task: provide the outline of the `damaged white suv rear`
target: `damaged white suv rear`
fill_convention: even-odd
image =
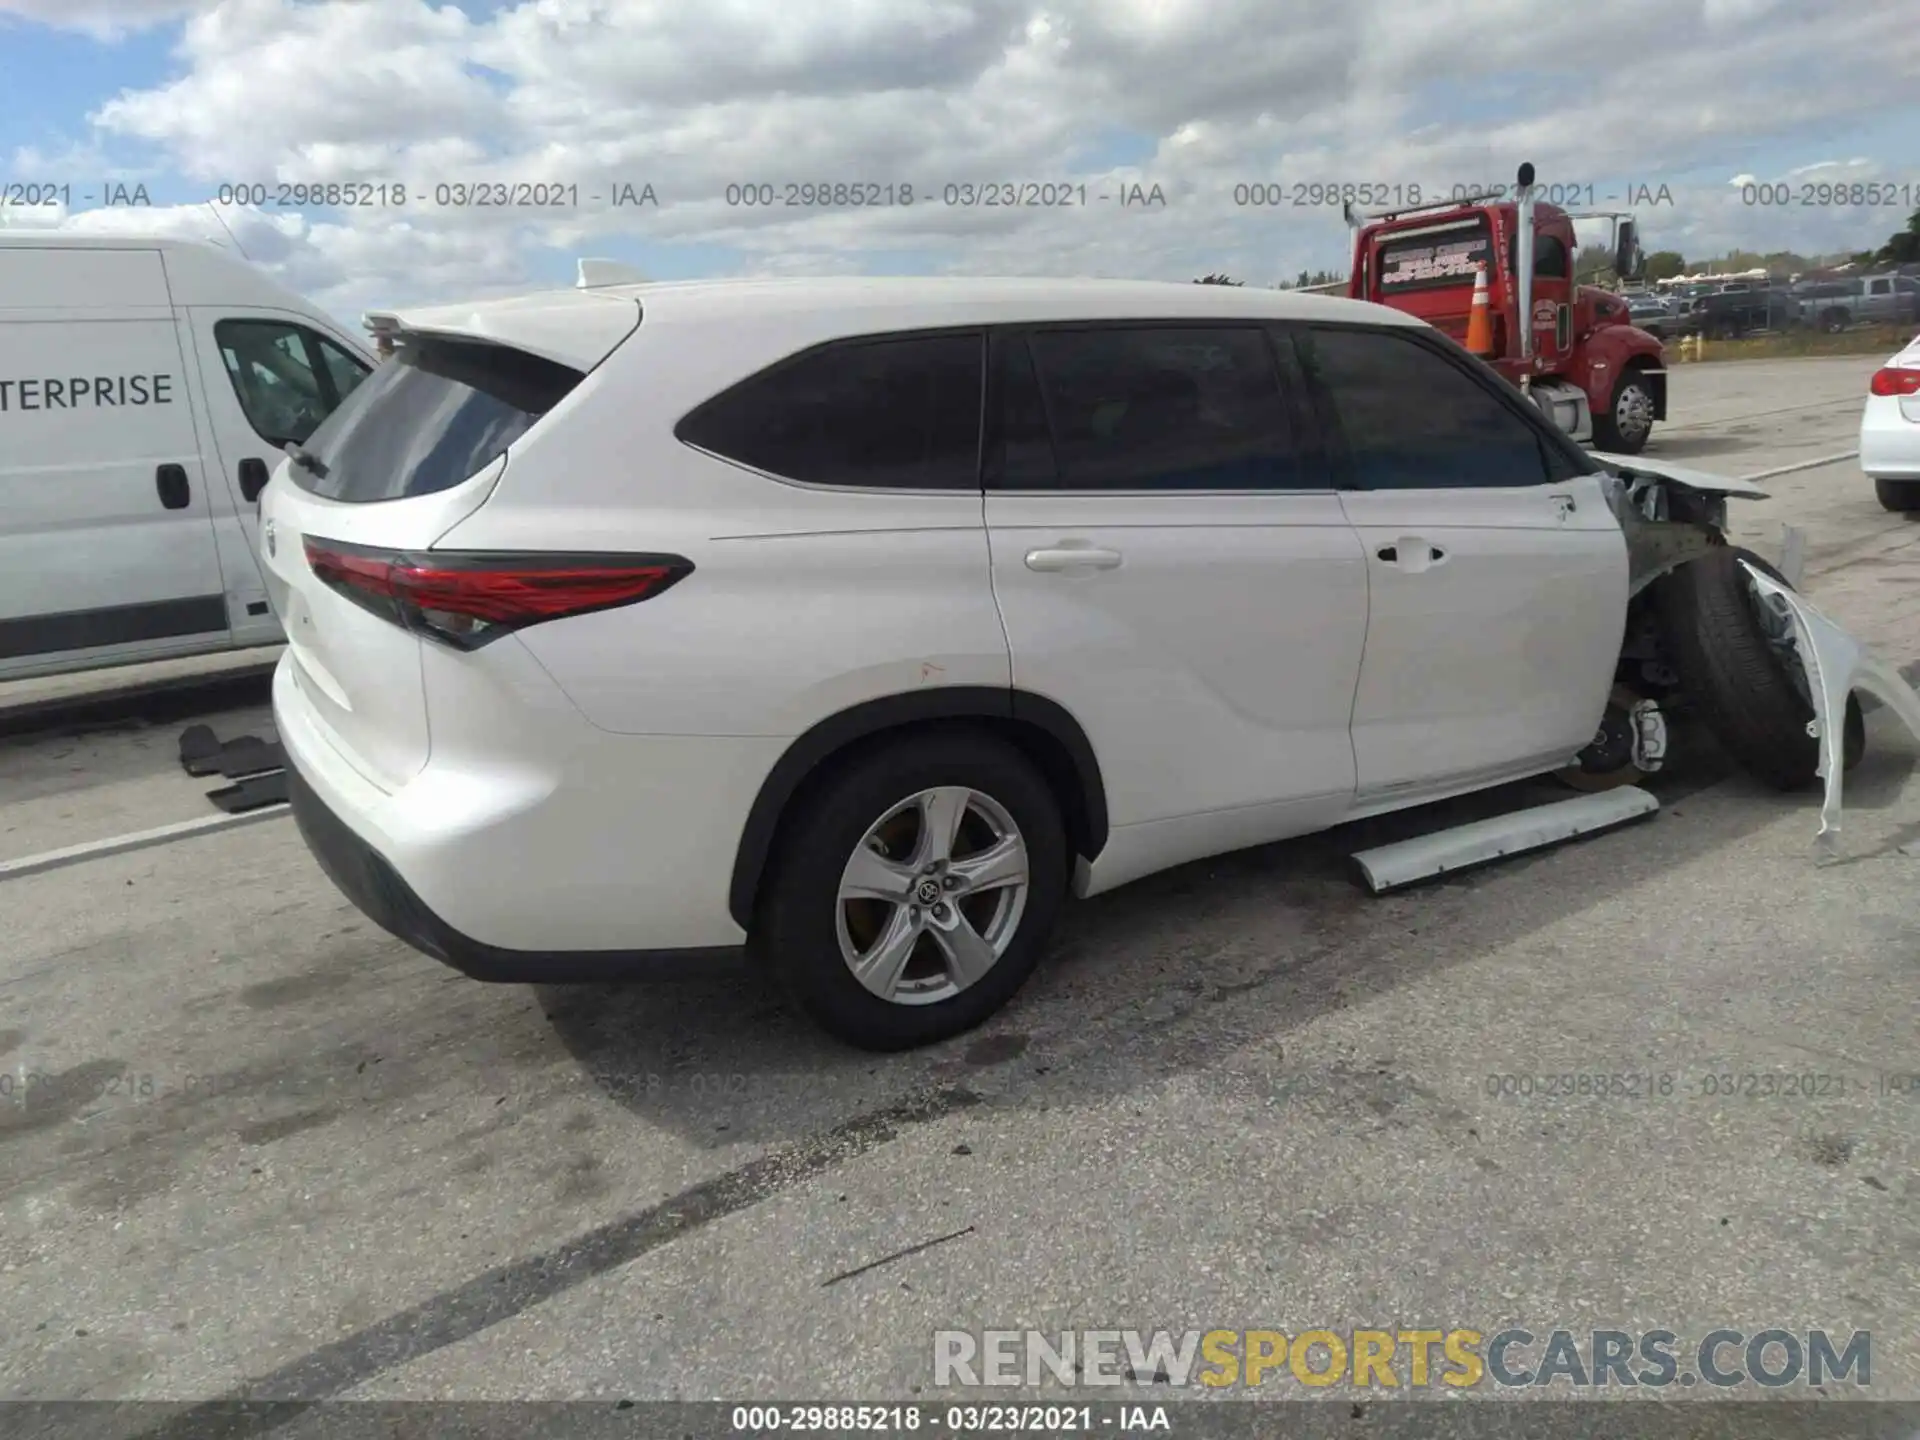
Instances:
[[[1480,362],[1410,316],[1353,301],[1220,287],[1084,281],[824,280],[600,287],[384,317],[398,350],[276,474],[263,499],[263,560],[289,643],[274,689],[296,814],[312,850],[341,889],[393,935],[481,980],[540,982],[629,977],[752,951],[818,1023],[858,1046],[904,1048],[961,1033],[1005,1005],[1035,966],[1061,905],[1180,863],[1538,774],[1609,792],[1659,764],[1665,706],[1690,700],[1748,768],[1785,788],[1809,785],[1844,731],[1849,757],[1861,743],[1855,686],[1885,693],[1920,730],[1920,701],[1724,543],[1721,508],[1745,483],[1589,457]]]

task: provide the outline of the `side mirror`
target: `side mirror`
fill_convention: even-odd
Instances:
[[[1636,223],[1631,220],[1620,220],[1618,226],[1613,269],[1622,281],[1640,280],[1644,275],[1645,261],[1638,237]]]

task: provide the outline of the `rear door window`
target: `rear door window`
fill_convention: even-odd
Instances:
[[[1548,452],[1534,426],[1463,365],[1410,337],[1390,332],[1316,328],[1299,332],[1303,365],[1323,391],[1337,421],[1352,468],[1351,484],[1363,489],[1406,489],[1534,486],[1572,473],[1569,464],[1550,465]]]
[[[748,467],[802,483],[894,489],[969,489],[978,488],[985,342],[982,331],[840,341],[805,353],[736,385],[691,412],[675,429],[682,441]]]
[[[1003,456],[997,483],[1009,489],[1271,490],[1296,488],[1302,483],[1297,426],[1284,390],[1272,341],[1262,327],[1157,327],[1038,331],[1008,338],[1002,375]]]
[[[451,489],[483,470],[544,417],[584,378],[582,372],[518,350],[488,343],[432,339],[411,341],[359,383],[353,393],[304,446],[319,465],[294,464],[289,472],[294,484],[324,498],[355,503],[394,500]]]

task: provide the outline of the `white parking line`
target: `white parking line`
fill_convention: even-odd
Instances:
[[[1857,458],[1859,453],[1858,448],[1816,459],[1804,461],[1740,477],[1748,482],[1756,482],[1800,471],[1819,468]]]
[[[0,881],[19,878],[110,855],[125,853],[182,839],[233,828],[290,814],[290,808],[285,802],[234,814],[222,813],[137,832],[101,839],[0,863]]]

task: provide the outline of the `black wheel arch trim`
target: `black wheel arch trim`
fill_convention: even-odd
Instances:
[[[823,719],[793,741],[765,778],[748,814],[738,846],[728,896],[729,911],[742,928],[751,931],[754,907],[780,823],[799,788],[821,765],[855,741],[906,726],[940,721],[997,720],[1033,726],[1059,745],[1071,763],[1083,812],[1067,819],[1075,850],[1089,860],[1096,858],[1108,840],[1109,824],[1104,784],[1094,750],[1082,727],[1066,709],[1049,699],[1018,690],[987,686],[944,686],[935,689],[889,696],[857,704]]]

